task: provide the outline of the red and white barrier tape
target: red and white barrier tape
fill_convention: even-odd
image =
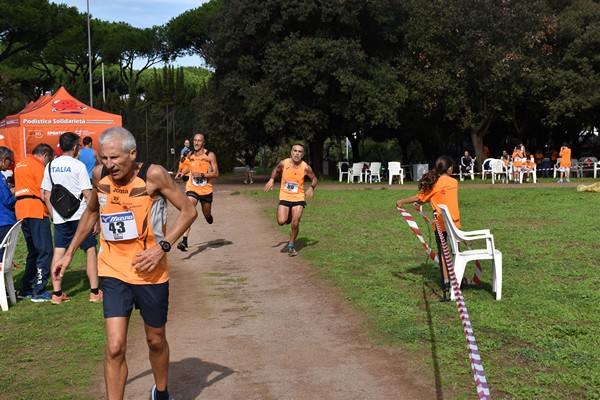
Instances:
[[[479,261],[475,259],[476,267],[472,280],[466,277],[463,277],[463,280],[466,284],[471,285],[479,284],[481,282],[482,272],[482,267]],[[433,227],[433,223],[423,212],[421,207],[414,205],[415,210],[423,217],[425,221]],[[469,250],[473,250],[472,249],[468,242],[464,241],[465,244]]]
[[[421,233],[416,222],[410,213],[399,207],[398,209],[412,230],[418,238],[427,252],[429,257],[437,264],[439,264],[439,260],[437,255],[430,247],[426,242]]]
[[[475,338],[465,302],[458,282],[456,277],[452,258],[440,227],[437,222],[434,224],[441,243],[443,253],[455,298],[459,314],[463,325],[463,329],[466,339],[470,362],[477,390],[478,399],[491,399],[491,395],[487,383],[482,361]]]

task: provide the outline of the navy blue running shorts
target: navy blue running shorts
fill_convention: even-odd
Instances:
[[[157,328],[164,326],[167,322],[169,289],[169,282],[158,284],[129,284],[118,279],[109,277],[102,277],[103,301],[104,318],[121,317],[130,317],[134,307],[140,310],[140,313],[146,325]]]
[[[68,248],[71,243],[78,226],[80,220],[74,220],[54,225],[54,242],[56,248]],[[79,248],[85,251],[86,250],[91,247],[96,246],[97,240],[91,231]]]

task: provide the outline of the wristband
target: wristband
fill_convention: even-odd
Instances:
[[[315,190],[316,186],[317,185],[311,185],[310,187],[314,190]]]

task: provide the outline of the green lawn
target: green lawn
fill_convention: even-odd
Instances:
[[[592,210],[598,209],[600,194],[579,193],[573,188],[524,188],[508,185],[483,189],[467,188],[458,191],[464,230],[491,228],[496,246],[503,254],[503,299],[497,302],[491,290],[491,262],[483,262],[483,282],[477,286],[462,288],[493,398],[524,399],[600,399],[600,308],[600,275],[598,271],[598,220]],[[423,366],[433,371],[444,398],[461,399],[477,398],[461,325],[455,303],[440,303],[439,273],[402,217],[395,209],[395,200],[414,194],[414,190],[384,190],[318,190],[306,209],[298,241],[302,254],[321,275],[343,289],[346,299],[368,315],[366,325],[375,340],[413,352],[423,360]],[[435,242],[421,217],[413,213],[431,246],[435,249]],[[265,194],[257,191],[252,194],[258,198],[275,197],[275,193]],[[465,276],[473,277],[473,266],[468,266]],[[273,207],[267,213],[275,216]]]
[[[494,399],[600,399],[600,308],[600,277],[597,260],[599,252],[596,210],[600,195],[593,193],[577,193],[574,188],[522,188],[516,185],[499,185],[478,189],[461,185],[459,196],[464,230],[490,228],[503,255],[503,299],[497,302],[491,290],[490,262],[483,262],[483,282],[479,286],[462,288]],[[455,303],[440,303],[439,273],[394,206],[396,199],[414,194],[413,190],[364,189],[318,190],[306,209],[298,242],[300,253],[323,278],[342,289],[346,300],[367,315],[365,326],[375,341],[413,353],[425,369],[432,371],[440,394],[449,399],[474,399],[476,395],[463,333]],[[88,287],[82,255],[80,251],[63,285],[74,300],[59,307],[22,301],[0,315],[0,347],[4,350],[0,362],[0,398],[24,399],[91,399],[89,392],[98,379],[105,341],[101,305],[87,303]],[[244,193],[265,202],[265,212],[274,218],[276,191],[265,193],[258,187]],[[15,274],[18,281],[23,270],[25,251],[21,240],[15,261],[22,268]],[[433,237],[426,231],[423,220],[415,216],[427,240],[434,246]],[[472,276],[472,267],[468,267],[465,276]]]

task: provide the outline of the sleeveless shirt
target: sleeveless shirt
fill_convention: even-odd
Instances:
[[[306,164],[303,160],[297,168],[294,167],[292,160],[289,158],[284,160],[284,164],[282,173],[279,200],[290,201],[292,202],[305,201],[304,185]]]
[[[202,173],[206,174],[210,172],[211,166],[210,160],[208,156],[209,151],[205,150],[203,154],[193,154],[189,157],[190,177],[186,184],[186,191],[191,191],[196,193],[199,195],[207,195],[213,192],[213,187],[210,178],[193,177],[193,173]]]
[[[129,184],[121,186],[116,184],[109,175],[107,170],[103,167],[102,176],[97,187],[100,215],[101,228],[100,249],[98,256],[98,275],[102,277],[112,277],[131,284],[154,284],[167,282],[169,277],[166,253],[156,268],[150,273],[137,271],[131,264],[139,253],[163,240],[166,227],[167,205],[164,196],[154,199],[147,193],[146,175],[151,163],[146,162],[141,167],[137,174]]]

